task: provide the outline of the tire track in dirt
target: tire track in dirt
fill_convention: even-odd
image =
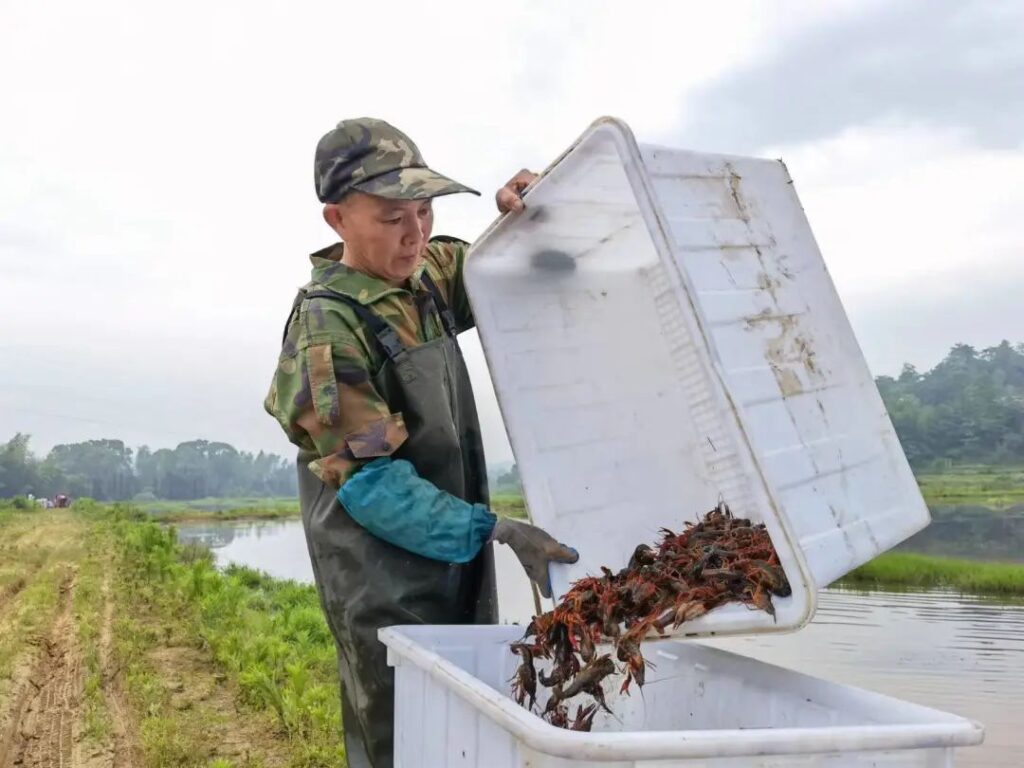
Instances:
[[[0,746],[0,766],[7,768],[70,768],[74,725],[78,717],[81,698],[81,678],[77,636],[72,608],[72,599],[75,586],[74,570],[61,583],[58,616],[48,637],[42,641],[40,655],[34,671],[14,696],[18,704]]]
[[[134,768],[140,761],[136,760],[135,747],[128,735],[130,730],[131,720],[123,689],[121,687],[113,652],[113,631],[114,609],[110,574],[106,573],[102,586],[102,592],[104,604],[100,637],[100,656],[103,694],[108,714],[111,720],[113,739],[113,757],[112,768]]]

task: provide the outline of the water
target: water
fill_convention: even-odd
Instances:
[[[984,745],[960,751],[957,766],[1020,767],[1024,761],[1024,603],[1006,603],[937,591],[892,593],[827,590],[822,593],[814,621],[798,633],[775,636],[762,635],[707,641],[713,645],[836,682],[866,688],[980,721],[987,727]],[[200,541],[212,547],[218,564],[237,563],[258,568],[278,577],[313,583],[301,522],[291,520],[283,522],[180,525],[179,534],[182,541]],[[499,584],[500,620],[526,622],[535,610],[526,576],[507,546],[495,547]]]
[[[211,548],[217,565],[238,564],[260,569],[275,577],[313,584],[313,576],[303,529],[299,520],[293,519],[284,521],[272,521],[217,523],[188,523],[176,525],[181,542],[200,542]],[[494,549],[499,585],[499,620],[503,623],[526,623],[536,611],[532,591],[524,571],[508,547],[499,546]]]

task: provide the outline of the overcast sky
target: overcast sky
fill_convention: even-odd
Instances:
[[[873,372],[896,373],[904,360],[928,368],[957,340],[981,346],[1024,339],[1024,3],[910,2],[572,3],[484,2],[147,2],[116,0],[30,2],[0,0],[0,441],[22,430],[41,452],[57,443],[105,436],[162,447],[197,437],[226,440],[242,448],[291,452],[278,426],[262,410],[289,302],[308,277],[308,253],[331,242],[312,188],[312,150],[319,136],[344,116],[383,116],[413,136],[433,167],[486,192],[438,201],[436,230],[472,239],[493,219],[493,190],[520,167],[542,168],[600,114],[625,118],[640,139],[685,148],[784,158]],[[477,339],[464,335],[492,461],[511,457]]]

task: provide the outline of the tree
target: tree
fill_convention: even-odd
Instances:
[[[875,380],[909,460],[917,467],[937,460],[994,462],[1024,460],[1024,344],[1011,345],[1007,340],[998,345],[979,351],[969,345],[955,344],[947,356],[928,372],[921,374],[906,364],[898,378],[882,376]]]
[[[78,443],[57,445],[50,452],[45,461],[47,465],[63,474],[74,488],[77,495],[87,495],[100,500],[129,499],[134,493],[135,488],[132,452],[120,439],[99,439]]]
[[[522,488],[518,467],[515,463],[508,471],[497,478],[496,486],[495,490],[509,492],[521,492]]]
[[[40,462],[29,450],[29,437],[19,433],[0,449],[0,497],[31,493],[50,496],[60,493],[106,500],[130,499],[140,492],[160,498],[188,500],[209,496],[293,496],[297,494],[296,464],[275,454],[242,452],[226,442],[198,440],[184,442],[172,449],[162,448],[154,450],[144,445],[135,453],[120,440],[105,439],[58,445]]]
[[[0,448],[0,495],[9,497],[28,494],[37,494],[41,492],[38,462],[29,449],[29,435],[17,432],[9,441]]]

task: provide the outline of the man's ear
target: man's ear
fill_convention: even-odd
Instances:
[[[322,214],[324,220],[330,228],[340,235],[342,226],[342,214],[339,205],[328,203],[323,207]]]

